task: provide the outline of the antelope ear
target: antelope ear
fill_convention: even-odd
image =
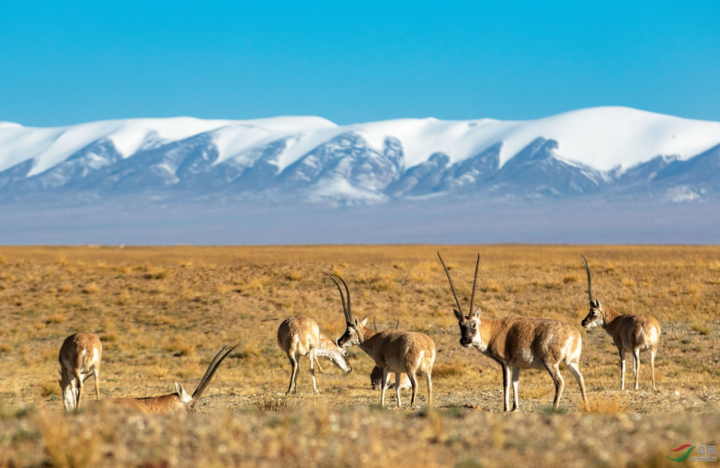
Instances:
[[[359,322],[357,318],[354,318],[354,322],[355,326],[358,326]]]
[[[178,394],[183,401],[189,398],[191,398],[189,394],[188,394],[180,383],[175,382],[175,386],[177,394]]]
[[[363,327],[365,327],[369,318],[369,316],[366,316],[362,321],[361,323]],[[357,321],[356,319],[356,323],[357,325]]]
[[[463,317],[461,313],[457,310],[453,309],[454,314],[459,321],[462,321],[463,319]]]
[[[475,311],[474,316],[476,318],[480,318],[481,309],[479,308]]]

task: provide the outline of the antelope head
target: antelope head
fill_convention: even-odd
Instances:
[[[473,312],[474,298],[479,262],[479,253],[477,259],[470,304],[469,315],[464,315],[457,295],[449,272],[442,258],[438,251],[438,255],[448,279],[458,309],[453,310],[458,322],[460,328],[461,334],[460,344],[464,347],[475,346],[479,348],[484,348],[480,332],[481,322],[481,312],[479,308]]]
[[[75,392],[72,386],[67,374],[59,371],[60,375],[60,379],[58,382],[61,388],[64,407],[67,409],[65,410],[75,409],[76,401],[76,397]]]
[[[599,325],[604,326],[605,320],[605,314],[599,301],[593,298],[591,278],[591,273],[587,262],[583,254],[582,259],[584,263],[587,274],[588,282],[588,290],[590,306],[590,311],[581,324],[584,328],[589,329]]]
[[[336,340],[337,345],[342,348],[348,348],[355,345],[360,345],[364,339],[364,334],[369,316],[367,316],[361,321],[352,317],[351,310],[351,300],[348,286],[340,276],[336,277],[343,283],[347,296],[347,303],[340,285],[333,275],[323,272],[325,274],[330,277],[337,287],[341,297],[344,315],[346,320],[346,330],[342,336]]]
[[[223,347],[210,364],[198,386],[192,395],[188,394],[185,390],[182,385],[176,382],[175,385],[176,391],[183,409],[190,411],[194,410],[194,408],[212,379],[219,366],[225,358],[241,344],[240,342],[232,346],[239,338],[235,338]]]
[[[371,382],[371,386],[374,391],[377,388],[381,388],[382,384],[382,376],[383,372],[381,368],[377,366],[375,366],[372,371],[370,376]]]
[[[350,362],[348,358],[348,351],[344,348],[338,344],[339,338],[333,341],[328,341],[326,346],[327,352],[326,358],[327,356],[335,366],[342,370],[344,374],[348,374],[352,371],[352,367]],[[328,349],[331,345],[333,349]]]

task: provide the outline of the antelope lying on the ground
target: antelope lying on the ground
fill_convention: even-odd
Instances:
[[[417,371],[425,376],[428,390],[427,404],[432,407],[432,383],[431,379],[432,369],[436,355],[435,344],[431,338],[421,333],[390,330],[375,332],[367,327],[368,316],[361,321],[351,315],[351,301],[348,287],[341,277],[336,277],[343,282],[347,296],[347,304],[343,295],[342,289],[334,276],[326,273],[336,285],[340,294],[347,327],[345,332],[338,342],[341,347],[348,347],[357,345],[374,360],[376,365],[382,369],[381,390],[381,405],[384,406],[385,393],[390,372],[395,372],[395,385],[398,407],[401,407],[400,388],[401,373],[405,373],[409,379],[412,387],[411,405],[415,404],[418,385],[416,375]]]
[[[375,365],[370,375],[372,389],[381,388],[382,383],[383,369]],[[406,374],[401,374],[400,385],[401,390],[412,388],[411,382],[409,378]],[[386,389],[391,389],[395,387],[396,373],[392,372],[394,373],[389,373],[386,383]]]
[[[591,276],[590,270],[584,256],[582,256],[588,279],[588,290],[590,305],[590,311],[582,322],[582,326],[589,329],[598,325],[602,326],[612,338],[615,345],[618,349],[621,361],[621,390],[625,387],[626,352],[631,352],[633,356],[633,370],[635,378],[635,390],[639,388],[638,381],[640,361],[640,351],[650,350],[650,356],[652,379],[652,389],[656,390],[655,381],[654,361],[661,332],[659,322],[650,315],[622,315],[610,309],[604,309],[598,300],[594,300],[592,291]]]
[[[532,319],[516,316],[512,316],[494,320],[481,320],[479,308],[473,312],[474,297],[479,263],[479,254],[477,260],[470,304],[469,314],[464,316],[448,270],[438,252],[441,262],[448,278],[458,309],[453,311],[458,320],[461,333],[460,344],[465,347],[472,346],[501,365],[503,373],[504,397],[504,411],[510,411],[509,399],[511,377],[514,395],[512,411],[519,409],[518,389],[520,369],[546,369],[554,381],[556,389],[554,403],[554,408],[558,407],[564,387],[564,381],[560,373],[559,364],[564,363],[576,379],[580,387],[584,403],[587,404],[586,392],[583,378],[579,369],[579,363],[581,352],[581,338],[577,329],[570,325],[556,320]]]
[[[300,356],[308,356],[314,392],[319,393],[316,384],[314,365],[316,363],[321,373],[325,373],[317,357],[326,357],[346,374],[353,370],[347,358],[347,352],[321,333],[316,322],[306,316],[298,315],[284,320],[280,325],[277,335],[278,345],[287,355],[292,367],[289,387],[286,393],[296,393],[296,383],[299,370]]]
[[[95,381],[96,399],[99,400],[99,370],[102,352],[102,344],[98,337],[91,333],[77,333],[66,338],[61,347],[58,360],[61,368],[60,372],[61,378],[59,382],[62,390],[64,409],[68,410],[79,409],[81,402],[85,381],[92,375]]]
[[[230,346],[238,339],[236,338],[223,347],[210,364],[206,372],[192,396],[186,392],[181,384],[175,382],[176,393],[169,394],[155,397],[137,398],[119,398],[106,400],[107,404],[130,408],[146,414],[163,414],[170,413],[181,410],[190,411],[194,409],[201,396],[213,377],[220,364],[233,350],[242,343],[238,343],[230,349]]]

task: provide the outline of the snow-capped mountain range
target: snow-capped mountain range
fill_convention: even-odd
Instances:
[[[42,195],[83,197],[91,200],[119,195],[165,195],[177,199],[217,195],[273,198],[286,196],[309,201],[327,200],[343,203],[375,203],[397,199],[449,195],[481,197],[496,200],[530,200],[587,196],[650,197],[656,200],[679,201],[712,199],[720,195],[720,122],[696,121],[620,107],[602,107],[574,111],[532,121],[405,119],[339,126],[320,117],[284,117],[239,121],[181,118],[109,120],[55,128],[33,128],[0,121],[0,199],[6,203]]]

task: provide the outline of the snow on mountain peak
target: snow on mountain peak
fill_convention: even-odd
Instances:
[[[452,164],[471,158],[500,143],[500,166],[504,165],[524,148],[539,138],[558,141],[558,157],[604,171],[619,167],[627,168],[661,155],[673,155],[681,159],[692,157],[720,143],[720,123],[685,119],[622,107],[598,107],[573,111],[535,120],[521,121],[500,121],[489,119],[462,121],[445,121],[432,118],[420,119],[401,119],[339,126],[321,117],[279,117],[241,121],[223,120],[205,120],[188,117],[109,120],[55,128],[33,128],[7,122],[0,123],[0,172],[28,160],[34,160],[28,177],[43,173],[94,142],[110,141],[123,159],[130,158],[139,151],[209,132],[217,149],[217,164],[277,140],[285,140],[284,146],[272,161],[281,172],[316,148],[342,135],[351,134],[358,136],[381,155],[388,139],[399,141],[402,149],[404,171],[425,162],[434,154],[444,153]]]

